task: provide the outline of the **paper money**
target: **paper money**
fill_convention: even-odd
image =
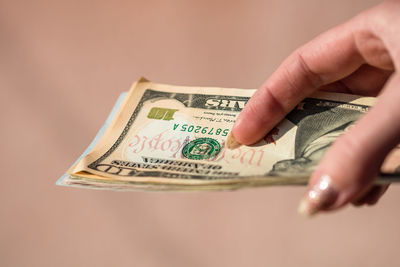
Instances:
[[[175,86],[153,83],[142,78],[133,85],[128,93],[121,96],[102,129],[89,148],[58,182],[58,184],[102,189],[125,190],[174,190],[178,191],[207,190],[220,190],[271,185],[286,185],[305,184],[328,147],[360,117],[370,109],[374,102],[374,98],[343,94],[318,92],[299,103],[295,109],[260,142],[251,146],[241,146],[235,149],[227,149],[226,140],[237,116],[255,90]],[[397,171],[400,164],[400,148],[395,148],[384,164],[382,170],[386,178]]]

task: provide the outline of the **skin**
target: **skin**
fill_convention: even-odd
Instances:
[[[400,0],[384,1],[379,5],[367,10],[350,20],[322,34],[296,50],[289,56],[257,91],[241,112],[232,130],[232,134],[238,142],[247,145],[255,143],[261,139],[291,110],[303,99],[316,90],[325,90],[350,93],[368,96],[377,96],[377,104],[346,133],[342,135],[331,147],[323,158],[310,180],[309,189],[313,186],[322,175],[326,174],[330,176],[338,196],[332,204],[323,209],[328,210],[335,210],[351,202],[357,205],[376,203],[387,187],[372,186],[384,159],[393,147],[400,143],[400,75],[398,71],[400,67]]]

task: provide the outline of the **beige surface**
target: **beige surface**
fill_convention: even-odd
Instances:
[[[348,18],[377,1],[322,0],[202,1],[175,0],[143,1],[32,1],[0,0],[0,59],[1,155],[2,183],[0,189],[0,266],[333,266],[399,266],[398,248],[400,241],[400,186],[393,186],[376,207],[358,209],[351,207],[339,213],[307,220],[295,214],[297,204],[305,188],[281,187],[218,193],[118,193],[56,187],[55,181],[83,151],[105,119],[117,96],[142,74],[160,83],[253,88],[261,84],[288,53],[320,32]]]

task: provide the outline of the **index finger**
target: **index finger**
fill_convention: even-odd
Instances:
[[[250,145],[260,140],[298,104],[302,100],[323,85],[333,82],[347,76],[359,68],[365,62],[362,56],[358,51],[354,33],[358,25],[358,21],[354,19],[348,22],[330,30],[301,47],[291,54],[256,92],[248,102],[238,117],[233,127],[231,134],[240,144]]]

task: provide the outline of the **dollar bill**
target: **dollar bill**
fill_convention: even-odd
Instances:
[[[237,116],[243,108],[255,90],[224,88],[176,86],[153,83],[143,78],[134,83],[130,91],[121,96],[103,127],[89,148],[58,182],[59,185],[65,185],[103,189],[124,190],[172,190],[176,191],[209,190],[221,190],[272,185],[288,185],[305,184],[329,146],[361,116],[368,111],[375,102],[374,98],[334,93],[319,92],[305,99],[257,144],[230,149],[226,148],[226,140]],[[396,179],[400,164],[400,148],[397,147],[386,160],[382,168],[382,182]]]

